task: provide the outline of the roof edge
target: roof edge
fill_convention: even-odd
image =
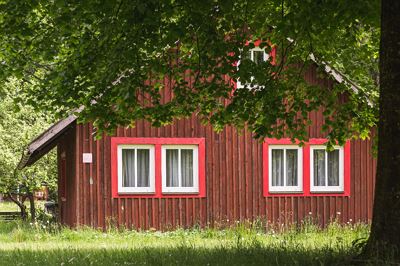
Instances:
[[[42,154],[37,158],[31,158],[34,154],[39,152],[45,147],[52,144],[68,127],[70,125],[77,120],[77,115],[71,114],[66,118],[59,121],[51,126],[45,131],[29,143],[22,153],[22,156],[17,166],[17,169],[20,170],[24,168],[42,157],[46,152]],[[35,160],[32,162],[30,161]]]

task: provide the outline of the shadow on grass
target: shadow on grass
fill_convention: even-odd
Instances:
[[[314,251],[300,249],[285,249],[285,246],[275,247],[226,248],[222,246],[215,248],[205,248],[189,246],[183,246],[179,247],[147,248],[130,249],[98,249],[94,250],[67,248],[69,249],[35,250],[21,249],[10,251],[0,251],[0,265],[350,265],[349,259],[353,254],[338,251],[327,248]]]

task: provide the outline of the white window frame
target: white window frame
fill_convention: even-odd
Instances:
[[[191,194],[195,193],[199,193],[199,149],[198,145],[186,144],[182,144],[178,145],[162,145],[161,150],[162,148],[162,193],[191,193]],[[179,173],[178,181],[179,187],[167,187],[166,174],[166,149],[179,149],[178,165]],[[181,149],[193,149],[193,187],[180,187],[181,181]]]
[[[268,147],[268,163],[269,167],[268,168],[269,192],[272,193],[283,193],[281,192],[290,193],[303,193],[303,149],[297,145],[279,145],[269,144]],[[296,149],[298,153],[298,160],[297,164],[298,174],[298,182],[297,186],[272,186],[272,149],[284,149],[284,183],[286,183],[286,149]]]
[[[155,149],[154,145],[127,145],[118,145],[117,151],[118,165],[118,194],[148,194],[155,193]],[[122,187],[123,182],[122,161],[122,149],[135,149],[135,182],[137,185],[137,149],[149,149],[149,187]]]
[[[259,48],[260,47],[255,47],[251,49],[249,49],[250,53],[250,59],[253,63],[254,61],[254,51],[260,51],[264,52],[264,61],[265,63],[268,59],[270,55],[265,52],[265,49]],[[237,89],[244,88],[245,86],[245,84],[242,84],[238,78],[236,84],[237,85]],[[256,88],[263,87],[256,85],[250,86],[250,84],[248,84],[248,88],[254,89]],[[239,68],[239,67],[241,60],[239,60],[237,64],[237,68]],[[255,77],[251,77],[251,80],[255,79],[253,78]]]
[[[328,183],[328,157],[325,145],[310,145],[310,192],[344,192],[344,148],[340,146],[334,146],[334,150],[335,149],[339,150],[339,185],[337,186],[329,186]],[[325,186],[315,186],[314,183],[314,150],[319,150],[324,148],[325,152],[325,177],[326,179]]]

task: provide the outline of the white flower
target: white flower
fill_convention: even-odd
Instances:
[[[341,215],[341,212],[337,212],[337,215]]]
[[[310,210],[309,215],[312,215],[312,212]]]

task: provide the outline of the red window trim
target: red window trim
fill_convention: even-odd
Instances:
[[[316,196],[342,196],[346,197],[350,196],[350,177],[351,179],[350,159],[351,155],[350,150],[350,141],[347,141],[344,146],[343,152],[344,158],[344,188],[343,192],[311,192],[310,183],[310,145],[324,145],[328,140],[324,138],[311,138],[303,147],[303,192],[269,192],[269,179],[268,172],[269,168],[268,151],[269,145],[290,145],[297,144],[300,142],[292,143],[289,138],[277,139],[266,138],[263,144],[263,193],[264,197],[278,197],[293,196],[297,197]]]
[[[111,174],[112,196],[114,198],[202,198],[206,196],[205,173],[205,138],[144,138],[122,137],[111,137]],[[147,194],[118,194],[118,162],[117,153],[118,145],[122,144],[127,144],[138,145],[143,144],[150,145],[154,145],[155,151],[155,193]],[[198,145],[198,156],[199,160],[198,164],[199,168],[198,172],[199,180],[199,193],[189,193],[163,194],[162,191],[161,146],[164,145],[186,145],[184,144]]]

